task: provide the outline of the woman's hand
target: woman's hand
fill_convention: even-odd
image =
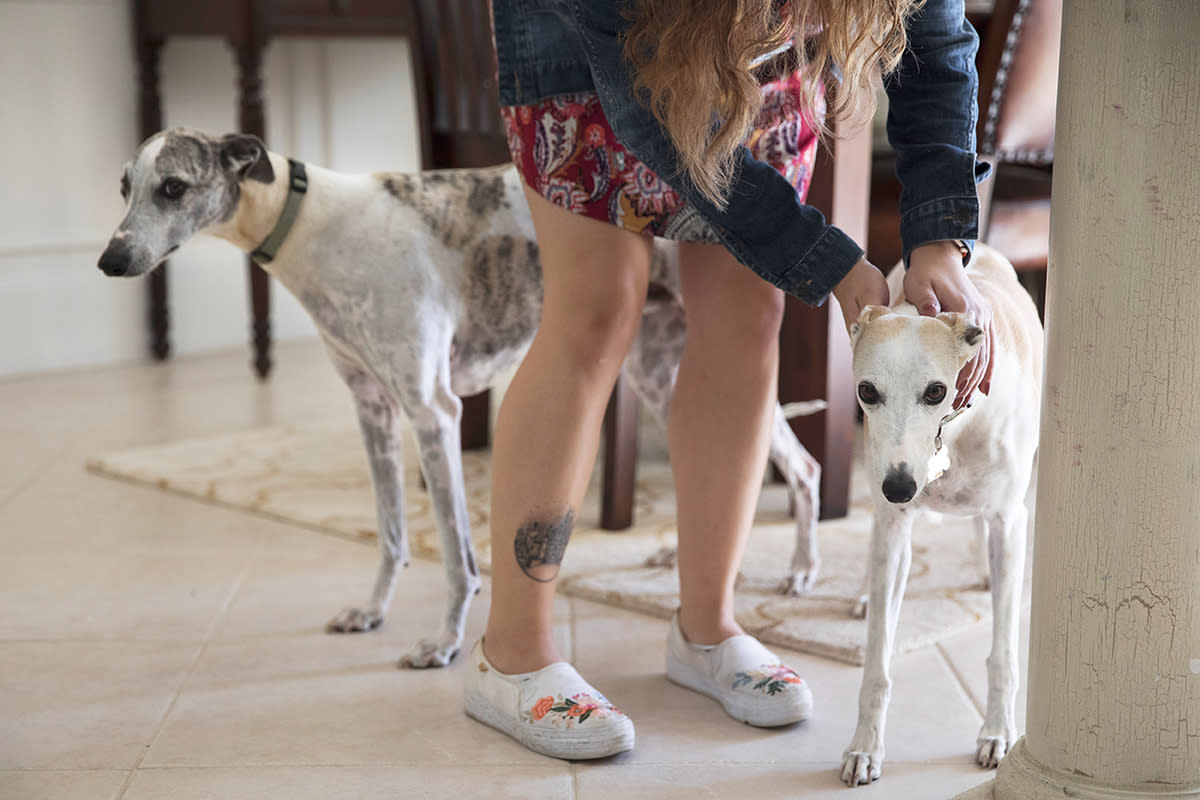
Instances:
[[[921,316],[935,316],[942,311],[967,312],[974,315],[976,325],[985,331],[983,343],[975,357],[964,366],[958,377],[954,408],[959,409],[968,405],[977,388],[985,395],[989,393],[992,373],[992,315],[990,306],[966,275],[962,265],[962,256],[957,244],[949,241],[938,241],[917,247],[911,252],[910,265],[903,282],[905,299],[917,308]]]
[[[890,305],[890,295],[887,282],[880,270],[864,258],[860,258],[848,274],[833,288],[833,293],[841,308],[847,331],[853,322],[857,320],[863,308],[869,305]]]

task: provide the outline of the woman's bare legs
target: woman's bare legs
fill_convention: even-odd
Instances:
[[[686,638],[695,644],[715,644],[742,632],[734,617],[733,589],[762,483],[777,392],[779,329],[783,311],[783,293],[741,265],[721,245],[681,244],[680,277],[688,331],[668,418],[668,438],[677,498],[678,531],[678,566],[681,586],[680,627]]]
[[[503,399],[495,431],[492,461],[492,599],[485,637],[485,655],[498,671],[510,674],[535,670],[561,659],[553,638],[553,601],[559,564],[595,459],[606,402],[638,327],[646,295],[651,251],[650,239],[558,208],[525,187],[537,235],[544,277],[543,315],[537,335]]]

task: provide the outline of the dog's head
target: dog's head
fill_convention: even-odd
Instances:
[[[218,139],[195,131],[177,128],[156,134],[141,145],[130,162],[125,165],[120,186],[126,205],[124,217],[99,260],[98,266],[106,275],[132,277],[148,273],[196,233],[231,218],[237,210],[242,182],[249,180],[271,183],[276,179],[265,146],[256,136],[232,133]]]
[[[898,314],[883,306],[868,306],[850,329],[857,397],[865,418],[866,466],[873,488],[891,503],[905,504],[920,494],[926,484],[935,440],[942,420],[951,412],[957,376],[962,367],[974,356],[982,342],[983,331],[975,325],[970,315],[945,312],[934,318]]]

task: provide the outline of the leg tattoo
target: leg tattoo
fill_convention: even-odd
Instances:
[[[519,528],[514,543],[515,556],[518,564],[526,575],[533,580],[545,583],[551,582],[557,577],[562,559],[573,527],[574,517],[573,511],[569,509],[561,518],[546,520],[531,520]]]

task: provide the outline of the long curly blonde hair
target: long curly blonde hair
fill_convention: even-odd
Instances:
[[[827,119],[840,120],[875,112],[875,94],[872,85],[877,68],[885,75],[896,69],[907,42],[905,21],[925,0],[720,0],[637,0],[628,12],[632,25],[623,49],[634,69],[637,95],[657,117],[680,155],[680,171],[713,203],[723,208],[736,166],[736,150],[760,113],[762,73],[751,64],[795,40],[796,46],[786,54],[788,69],[799,69],[810,123],[828,138]],[[816,114],[822,85],[832,85],[835,66],[841,76],[839,91],[829,93],[828,118]]]

